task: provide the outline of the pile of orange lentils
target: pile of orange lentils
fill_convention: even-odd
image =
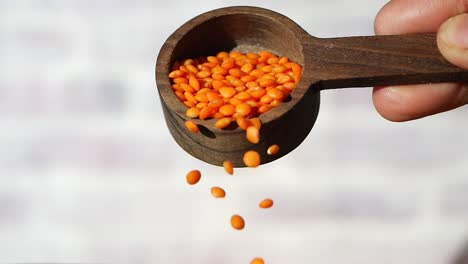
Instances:
[[[299,81],[302,74],[302,68],[297,62],[292,62],[286,57],[279,57],[268,51],[262,51],[257,54],[252,52],[245,54],[238,51],[227,52],[223,51],[214,56],[209,56],[205,58],[188,59],[175,63],[169,77],[172,81],[172,87],[176,96],[187,106],[186,116],[191,119],[185,122],[187,129],[194,133],[199,133],[198,124],[192,120],[198,118],[203,120],[212,118],[216,119],[215,128],[224,129],[234,122],[242,129],[246,131],[246,137],[249,142],[256,144],[260,142],[260,131],[262,124],[259,116],[277,106],[288,98]],[[258,167],[261,163],[259,152],[251,150],[244,154],[243,161],[247,167]],[[238,231],[245,228],[245,222],[242,216],[236,214],[231,217],[231,226]],[[191,185],[198,183],[202,177],[199,170],[192,170],[186,176],[187,182]],[[211,194],[216,198],[223,198],[227,195],[222,188],[216,186],[211,188]],[[231,176],[234,172],[233,163],[227,160],[223,164],[225,171]],[[268,198],[259,202],[259,207],[265,209],[273,206],[273,200]],[[267,155],[276,155],[280,149],[276,144],[269,147],[267,151]],[[264,259],[256,257],[252,260],[250,264],[264,264]]]

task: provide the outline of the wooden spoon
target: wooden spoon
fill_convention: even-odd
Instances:
[[[167,125],[172,135],[180,146],[190,154],[211,164],[220,165],[226,160],[231,160],[236,167],[243,167],[242,156],[248,150],[257,150],[261,155],[262,163],[270,162],[290,152],[304,140],[313,126],[318,115],[321,90],[350,87],[369,87],[373,86],[452,82],[468,82],[468,72],[447,62],[438,51],[435,34],[398,35],[331,38],[324,39],[313,37],[290,19],[278,13],[266,9],[254,7],[229,7],[211,11],[198,16],[184,24],[169,37],[160,50],[156,66],[156,80]],[[218,51],[238,50],[244,52],[268,50],[297,62],[303,66],[303,77],[291,95],[291,100],[260,116],[263,123],[261,131],[261,143],[253,145],[245,139],[245,131],[238,128],[229,130],[221,130],[214,127],[215,120],[196,120],[202,132],[195,134],[187,130],[184,123],[187,119],[185,115],[187,108],[174,94],[168,75],[172,65],[175,61],[193,57],[215,55]],[[276,155],[267,155],[267,148],[273,144],[278,144],[282,150]]]

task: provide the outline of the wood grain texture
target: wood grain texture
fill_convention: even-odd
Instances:
[[[312,38],[304,44],[304,51],[306,55],[307,73],[313,75],[319,82],[320,89],[327,89],[353,87],[365,87],[387,85],[416,84],[450,82],[468,82],[468,71],[455,66],[444,59],[436,46],[436,33],[428,34],[397,35],[353,37],[322,39]]]
[[[159,53],[156,66],[156,81],[167,125],[176,142],[191,155],[209,163],[221,166],[223,161],[231,160],[236,167],[243,167],[242,156],[248,150],[257,150],[261,155],[263,164],[282,157],[294,149],[306,138],[313,126],[318,114],[320,102],[320,90],[337,88],[403,84],[429,83],[453,81],[468,81],[468,73],[444,60],[436,47],[434,34],[399,36],[379,36],[320,39],[311,36],[293,21],[278,13],[265,9],[254,7],[229,7],[211,11],[198,16],[184,24],[167,39]],[[213,55],[220,51],[237,50],[244,52],[269,50],[279,55],[285,56],[303,65],[303,76],[288,101],[260,116],[263,126],[261,130],[261,142],[255,145],[248,142],[245,137],[245,131],[238,128],[227,130],[221,130],[214,127],[214,120],[196,120],[202,131],[196,135],[190,132],[184,127],[186,106],[181,103],[172,90],[168,75],[172,64],[178,60],[195,57]],[[265,153],[271,144],[278,144],[281,148],[280,153],[271,157]]]

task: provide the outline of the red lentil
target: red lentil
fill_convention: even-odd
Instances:
[[[254,258],[250,263],[251,264],[265,264],[264,260],[262,258],[258,257]]]
[[[226,195],[225,191],[223,191],[225,190],[219,187],[212,187],[211,189],[211,193],[213,197],[218,198],[224,198]]]
[[[243,117],[238,117],[236,120],[236,121],[238,125],[241,129],[246,130],[251,124],[251,122],[247,119]]]
[[[203,70],[201,72],[200,70],[197,74],[196,73],[197,77],[204,79],[202,78],[206,78],[210,76],[211,74],[209,71]]]
[[[283,65],[289,62],[289,59],[286,57],[281,57],[279,61],[278,60],[278,64]]]
[[[239,215],[233,215],[231,218],[231,225],[234,229],[239,230],[240,230],[244,229],[245,225],[245,222],[243,218]]]
[[[183,103],[188,107],[190,108],[194,106],[194,104],[192,102],[188,101],[184,101]]]
[[[233,105],[229,104],[224,104],[224,105],[220,107],[218,111],[226,116],[232,116],[235,112],[235,107]]]
[[[255,151],[251,150],[245,153],[243,157],[243,160],[246,166],[253,168],[257,167],[260,165],[261,161],[259,153]]]
[[[232,121],[232,118],[229,117],[225,117],[220,119],[215,123],[215,127],[221,129],[223,129],[230,125]]]
[[[237,90],[236,92],[235,88],[231,87],[221,87],[219,90],[220,94],[225,98],[229,98],[233,97],[236,94]]]
[[[189,85],[190,84],[184,83],[180,83],[179,86],[186,92],[193,93],[195,92],[194,88]]]
[[[194,133],[198,133],[199,131],[198,125],[194,122],[190,120],[189,120],[185,122],[186,127],[192,132]]]
[[[275,88],[273,88],[268,90],[267,91],[267,95],[274,99],[282,99],[284,95],[283,94],[281,91]]]
[[[189,85],[197,91],[201,90],[200,89],[200,85],[198,80],[192,75],[189,78]],[[194,67],[195,66],[189,65],[190,66]]]
[[[175,93],[178,98],[182,101],[185,101],[185,98],[184,93],[180,92],[182,91],[175,90]]]
[[[220,51],[222,52],[218,52],[217,57],[218,58],[220,59],[229,57],[229,53],[224,51]]]
[[[221,113],[217,112],[215,114],[214,112],[213,118],[216,119],[222,119],[226,117]]]
[[[228,174],[232,175],[234,172],[234,170],[233,165],[231,161],[224,161],[223,164],[224,169]]]
[[[271,110],[271,106],[267,105],[262,105],[264,106],[259,107],[259,110],[258,108],[259,113],[264,113],[270,110]]]
[[[203,108],[202,108],[199,114],[199,118],[203,120],[207,119],[207,118],[211,117],[211,116],[213,113],[213,108],[209,107],[211,106],[207,106]]]
[[[202,103],[199,103],[195,106],[199,109],[201,109],[207,106],[207,103],[205,102],[200,102]]]
[[[200,111],[196,117],[195,110],[187,111],[187,117],[204,119],[213,118],[218,119],[226,117],[255,117],[270,110],[281,103],[297,85],[302,73],[302,68],[299,64],[292,62],[286,57],[279,57],[268,51],[263,51],[258,54],[252,53],[243,54],[237,51],[228,52],[222,51],[215,56],[210,56],[203,58],[188,59],[174,63],[173,68],[169,75],[173,82],[172,87],[177,97],[189,108],[197,107]]]
[[[191,107],[193,108],[189,108],[186,112],[186,116],[192,118],[197,118],[199,114],[200,110],[197,108],[195,107]]]
[[[191,170],[186,176],[186,180],[188,184],[192,185],[196,184],[200,181],[201,177],[201,175],[200,171],[196,170]]]
[[[294,75],[293,75],[296,85],[299,81],[302,73],[302,68],[299,64],[295,63],[291,63],[291,68],[292,70]]]
[[[252,109],[250,105],[246,103],[243,103],[236,105],[236,113],[238,113],[243,116],[248,116],[251,112]]]
[[[182,77],[181,77],[174,78],[173,82],[177,84],[182,83],[188,83],[188,80],[186,78]]]
[[[249,126],[246,131],[246,137],[248,140],[250,142],[254,144],[258,144],[260,140],[260,136],[259,129],[255,126]]]
[[[267,150],[267,154],[270,155],[274,155],[278,153],[280,149],[278,145],[274,144],[275,145],[271,145]]]
[[[260,119],[258,118],[253,118],[249,119],[249,120],[253,126],[254,126],[259,130],[261,129],[262,125],[262,123]]]
[[[266,209],[272,207],[274,203],[272,199],[267,198],[267,199],[262,200],[259,205],[260,208]]]
[[[186,92],[185,91],[184,95],[187,100],[187,101],[191,102],[191,103],[196,105],[198,102],[198,101],[192,93]]]

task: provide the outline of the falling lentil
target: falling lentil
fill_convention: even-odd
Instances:
[[[245,153],[243,157],[243,162],[244,162],[246,166],[253,168],[257,167],[260,165],[261,161],[259,153],[255,151],[251,150]]]
[[[270,155],[274,155],[278,153],[280,149],[278,145],[276,144],[272,145],[267,149],[267,154]]]
[[[224,169],[228,174],[233,175],[234,171],[233,165],[232,162],[227,160],[228,161],[224,161],[223,164]]]
[[[302,68],[298,63],[291,61],[286,57],[279,57],[268,51],[262,51],[257,54],[252,52],[245,54],[238,51],[227,52],[222,50],[215,55],[204,58],[196,58],[175,62],[168,76],[172,81],[171,86],[176,96],[187,108],[185,115],[189,118],[205,120],[210,118],[217,119],[214,126],[219,129],[225,129],[235,120],[240,129],[246,130],[246,137],[252,144],[258,144],[260,140],[260,131],[262,123],[258,116],[271,110],[288,98],[299,82],[302,74]],[[261,160],[258,152],[251,150],[244,153],[243,160],[246,166],[253,168],[260,166]],[[197,170],[192,170],[185,176],[189,185],[197,184],[201,178],[201,173]],[[232,215],[231,220],[231,226],[237,230],[242,230],[245,226],[244,219],[239,215]],[[211,194],[216,198],[223,198],[227,195],[221,187],[211,187]],[[193,120],[188,120],[184,123],[190,132],[199,133],[199,127]],[[233,174],[233,163],[227,160],[222,163],[225,170],[228,174]],[[273,204],[273,200],[265,199],[259,203],[259,208],[270,208]],[[269,147],[267,151],[268,156],[279,153],[279,146],[275,144]],[[265,264],[264,260],[257,256],[249,263],[254,264]]]
[[[225,191],[223,191],[225,190],[219,187],[212,187],[211,190],[211,195],[212,193],[213,197],[218,198],[224,198],[226,195]]]
[[[243,218],[239,215],[233,215],[231,218],[231,225],[234,229],[239,230],[240,230],[244,229],[245,225],[245,222]]]
[[[246,137],[248,140],[250,142],[254,144],[258,144],[260,140],[260,136],[259,129],[255,126],[249,126],[246,131]]]
[[[267,199],[262,200],[259,204],[259,207],[265,209],[272,207],[274,203],[272,199],[267,198]]]
[[[201,174],[199,170],[193,170],[188,173],[187,172],[186,179],[188,184],[193,185],[197,184],[200,180],[201,178]]]
[[[253,259],[250,263],[251,264],[265,264],[264,260],[262,259],[264,258],[257,257]]]
[[[258,118],[253,118],[249,119],[249,120],[253,126],[254,126],[259,130],[261,129],[262,125],[262,123],[260,119]]]

